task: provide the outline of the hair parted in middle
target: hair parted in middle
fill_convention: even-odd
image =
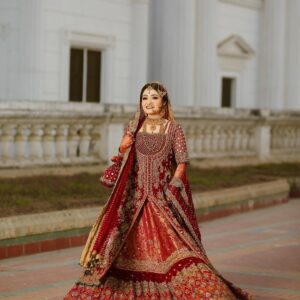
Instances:
[[[155,90],[160,96],[162,99],[162,101],[164,108],[165,111],[163,117],[164,118],[171,120],[174,120],[174,118],[171,106],[170,101],[167,90],[166,89],[163,85],[163,84],[158,81],[155,81],[147,83],[142,87],[140,94],[140,101],[139,106],[140,104],[140,112],[144,117],[145,115],[142,106],[142,97],[145,90],[151,88]]]

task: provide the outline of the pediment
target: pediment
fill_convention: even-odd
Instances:
[[[247,59],[251,57],[255,54],[255,52],[252,48],[241,36],[237,35],[231,35],[219,43],[217,47],[217,51],[219,56],[223,56],[235,58],[242,58]]]

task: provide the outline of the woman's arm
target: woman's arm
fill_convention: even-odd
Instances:
[[[127,148],[129,148],[132,144],[134,140],[131,134],[127,133],[123,136],[123,137],[120,144],[119,148],[119,152],[123,154],[124,153],[126,152]]]
[[[114,155],[110,160],[114,163],[108,167],[103,173],[100,177],[100,182],[105,186],[110,188],[114,186],[118,176],[121,166],[124,154],[125,153],[127,148],[132,144],[134,139],[133,138],[131,133],[127,130],[128,126],[127,126],[125,130],[120,144],[119,149],[118,155]]]
[[[130,123],[125,127],[123,136],[118,149],[120,154],[124,154],[129,147],[131,146],[134,141],[133,135],[132,132],[129,131]]]
[[[186,168],[187,167],[186,163],[182,163],[178,164],[174,174],[174,178],[175,177],[180,179],[183,178],[184,174],[185,174]]]
[[[174,153],[175,159],[177,166],[174,174],[169,184],[177,187],[181,187],[182,181],[182,179],[185,175],[186,169],[189,162],[187,147],[185,136],[182,128],[179,123],[177,125],[172,146]]]

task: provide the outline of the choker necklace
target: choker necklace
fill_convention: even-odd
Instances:
[[[161,118],[156,119],[152,119],[148,117],[147,117],[144,122],[143,125],[143,132],[146,132],[146,126],[147,124],[150,125],[150,128],[152,132],[158,127],[155,126],[159,126],[159,133],[164,133],[164,127],[165,119]]]

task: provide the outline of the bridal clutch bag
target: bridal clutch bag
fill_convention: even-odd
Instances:
[[[120,155],[115,155],[117,156],[113,156],[111,160],[114,163],[108,167],[99,178],[100,183],[105,186],[110,188],[114,186],[118,177],[121,168],[122,160],[122,156]]]

